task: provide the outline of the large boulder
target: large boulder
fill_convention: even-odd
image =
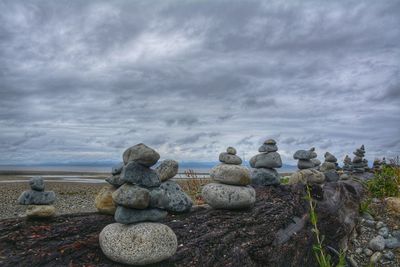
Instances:
[[[160,159],[160,155],[153,149],[149,147],[142,143],[140,143],[125,150],[123,154],[123,161],[125,165],[129,162],[133,161],[140,164],[144,166],[150,167],[156,164],[159,159]]]
[[[204,186],[202,190],[202,194],[204,201],[212,207],[216,209],[247,209],[253,207],[256,200],[256,196],[255,191],[251,186],[238,186],[222,184],[215,183],[211,183]]]
[[[106,226],[101,232],[99,236],[99,240],[100,246],[104,254],[110,259],[120,263],[134,265],[145,265],[159,262],[168,258],[175,254],[177,247],[177,239],[175,234],[171,228],[163,224],[157,223],[142,223],[131,225],[126,225],[118,223],[114,223]]]
[[[177,161],[173,160],[164,160],[155,170],[159,177],[161,181],[162,182],[166,181],[171,178],[172,178],[178,173],[179,165]]]
[[[135,184],[146,187],[156,187],[160,185],[161,183],[160,179],[156,172],[153,170],[143,166],[142,165],[135,162],[129,162],[123,169],[121,175],[121,179],[125,182]]]
[[[249,170],[246,167],[238,165],[224,164],[220,164],[212,168],[210,172],[210,176],[212,179],[221,183],[235,185],[248,185],[252,182],[251,181]]]
[[[269,153],[263,153],[253,156],[250,160],[250,164],[252,168],[278,168],[282,167],[282,161],[279,153],[275,152],[271,152]]]
[[[146,189],[135,185],[129,184],[128,183],[123,185],[116,190],[112,194],[113,201],[119,205],[121,205],[128,208],[143,209],[148,208],[150,199],[149,190]]]
[[[114,214],[116,210],[116,205],[113,200],[112,195],[112,193],[117,189],[111,185],[107,185],[102,188],[97,195],[95,199],[95,206],[99,213],[105,214],[114,215]]]
[[[251,169],[251,183],[254,185],[261,185],[265,186],[270,185],[276,185],[280,184],[280,178],[278,172],[274,169],[258,168],[260,169]]]

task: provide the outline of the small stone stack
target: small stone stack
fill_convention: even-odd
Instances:
[[[316,152],[314,147],[309,150],[300,150],[296,151],[293,157],[298,160],[298,165],[297,165],[300,170],[305,169],[310,169],[316,167],[315,164],[318,162],[313,161],[317,156]]]
[[[31,190],[25,191],[20,195],[18,199],[18,203],[22,205],[30,205],[26,212],[26,216],[34,218],[46,218],[51,217],[55,215],[55,207],[51,205],[55,200],[55,193],[52,191],[44,191],[45,187],[43,177],[32,177],[29,182]]]
[[[247,209],[253,207],[256,199],[256,194],[254,189],[249,185],[251,182],[250,174],[248,169],[240,165],[242,161],[236,154],[236,150],[232,147],[228,147],[227,152],[221,153],[219,157],[221,164],[217,165],[211,170],[210,175],[214,182],[204,186],[202,190],[202,195],[205,202],[215,209]]]
[[[278,173],[275,168],[282,168],[282,161],[279,153],[277,152],[278,148],[276,144],[276,141],[272,139],[268,139],[262,144],[258,150],[261,153],[254,156],[250,159],[250,164],[252,168],[251,173],[252,184],[257,185],[276,185],[280,184],[280,178]]]
[[[352,168],[352,162],[351,158],[347,155],[346,155],[343,161],[344,165],[343,163],[343,170],[346,174],[347,173],[351,172]]]
[[[106,256],[112,260],[126,264],[141,265],[159,262],[170,257],[177,251],[177,238],[173,231],[167,226],[157,222],[166,217],[168,212],[186,212],[190,210],[193,203],[189,197],[185,194],[177,183],[169,180],[178,173],[178,163],[170,159],[163,162],[154,170],[150,168],[158,162],[160,156],[156,151],[143,144],[139,144],[127,149],[123,155],[123,168],[115,168],[114,176],[119,175],[119,179],[113,179],[113,183],[120,185],[112,194],[112,200],[117,206],[114,218],[118,222],[105,227],[100,234],[99,239],[101,248]]]
[[[352,171],[355,173],[364,173],[366,169],[367,166],[368,168],[368,162],[365,162],[363,158],[365,154],[365,149],[363,144],[361,147],[354,152],[352,153],[356,156],[353,158],[352,165]]]
[[[309,150],[299,150],[294,153],[293,158],[298,160],[298,167],[300,170],[292,174],[289,179],[288,184],[304,183],[305,184],[310,183],[317,184],[321,184],[325,182],[325,175],[321,172],[316,169],[316,162],[312,160],[317,158],[317,154],[314,147]]]
[[[323,164],[321,165],[320,170],[320,171],[324,173],[327,182],[334,182],[338,181],[340,177],[338,173],[336,171],[338,165],[337,160],[337,159],[335,156],[328,152],[326,152],[324,156],[325,160]]]
[[[382,162],[380,159],[376,158],[373,163],[373,168],[372,166],[373,171],[377,171],[381,170]]]

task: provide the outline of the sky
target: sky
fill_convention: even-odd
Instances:
[[[257,148],[268,138],[275,138],[284,163],[294,164],[293,154],[297,150],[315,147],[320,161],[328,150],[341,161],[364,143],[367,157],[371,162],[375,157],[394,157],[400,153],[400,1],[245,1],[219,0],[197,1],[73,1],[52,1],[0,0],[0,164],[14,164],[119,161],[125,149],[138,143],[145,143],[159,152],[162,159],[169,158],[181,161],[218,161],[218,154],[233,145],[245,160],[258,153]]]

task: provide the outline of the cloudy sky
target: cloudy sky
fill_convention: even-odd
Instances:
[[[234,1],[230,0],[188,1],[8,1],[0,0],[0,164],[119,160],[124,149],[141,141],[159,151],[162,157],[186,161],[214,161],[227,146],[235,146],[241,156],[247,158],[257,153],[258,146],[267,138],[276,138],[284,163],[293,164],[292,156],[295,151],[315,146],[321,160],[326,150],[332,152],[340,159],[364,143],[369,158],[400,155],[400,1]]]

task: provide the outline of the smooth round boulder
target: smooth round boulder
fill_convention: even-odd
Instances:
[[[298,159],[298,163],[297,165],[300,170],[305,169],[314,168],[314,166],[315,166],[313,161],[309,160],[304,160],[300,159],[299,161]]]
[[[219,161],[226,164],[239,165],[243,162],[242,161],[241,158],[236,155],[230,154],[226,152],[222,152],[224,153],[220,153],[219,157]]]
[[[160,179],[157,173],[153,170],[135,162],[129,162],[123,169],[120,175],[122,180],[125,182],[132,183],[130,184],[135,184],[146,187],[156,187],[160,185],[161,183]]]
[[[146,189],[138,186],[126,183],[120,187],[115,191],[112,194],[113,201],[119,205],[121,205],[128,208],[143,209],[147,208],[149,205],[150,198],[149,194],[149,190]]]
[[[142,165],[149,167],[155,165],[160,158],[160,155],[153,149],[149,147],[142,143],[140,143],[125,150],[123,154],[123,161],[125,165],[129,162],[133,161]]]
[[[129,224],[146,221],[153,221],[153,222],[161,220],[167,216],[167,211],[158,209],[135,209],[127,208],[122,206],[118,206],[115,213],[114,217],[115,221],[121,223],[125,224]]]
[[[102,230],[99,236],[99,243],[102,251],[109,259],[123,264],[138,265],[145,265],[160,262],[174,255],[177,249],[177,237],[171,228],[163,224],[146,222],[130,225],[126,225],[118,223],[109,224]]]
[[[26,216],[29,218],[47,218],[52,217],[55,215],[56,211],[55,207],[51,205],[32,205],[34,206],[29,206],[27,210],[26,211]]]
[[[230,185],[215,183],[211,183],[204,186],[202,190],[202,194],[204,201],[212,207],[216,209],[248,209],[254,206],[256,199],[256,194],[254,189],[250,186],[240,186]]]
[[[18,199],[18,203],[22,205],[49,205],[54,203],[55,199],[55,193],[52,191],[40,191],[30,190],[28,191],[24,191],[20,196]]]
[[[112,185],[113,186],[117,188],[124,184],[126,182],[122,180],[120,174],[117,174],[106,178],[105,181]]]
[[[107,185],[102,188],[97,195],[95,199],[95,206],[99,213],[103,214],[114,215],[116,210],[116,205],[113,200],[112,195],[112,193],[117,189],[111,185]]]
[[[248,169],[246,167],[238,165],[220,164],[211,169],[210,173],[210,177],[214,180],[224,184],[237,185],[249,185],[251,182],[250,173]]]
[[[124,166],[124,163],[122,162],[112,167],[112,172],[111,170],[112,175],[117,175],[121,173]]]
[[[44,191],[45,187],[43,178],[38,176],[37,177],[33,177],[29,180],[29,184],[32,190],[39,191]]]
[[[321,184],[325,182],[325,175],[321,172],[318,171],[314,169],[306,169],[293,173],[290,177],[288,183],[289,184],[304,183],[302,184],[310,183],[314,183]]]
[[[277,145],[275,143],[274,145],[270,144],[263,144],[263,145],[259,147],[258,151],[262,153],[267,152],[267,153],[270,152],[276,152],[278,149]]]
[[[275,169],[259,168],[258,169],[254,168],[255,169],[251,169],[251,184],[256,185],[261,185],[265,186],[274,185],[278,185],[280,184],[280,180],[278,172]]]
[[[178,173],[179,165],[177,161],[168,159],[161,162],[161,163],[155,170],[159,177],[161,181],[162,182],[167,181],[167,180],[172,178]]]
[[[233,147],[228,147],[226,152],[229,154],[234,155],[238,154],[237,153],[236,149]]]
[[[254,168],[278,168],[282,167],[282,161],[279,153],[275,152],[271,152],[269,153],[264,153],[253,156],[250,160],[250,166]]]

